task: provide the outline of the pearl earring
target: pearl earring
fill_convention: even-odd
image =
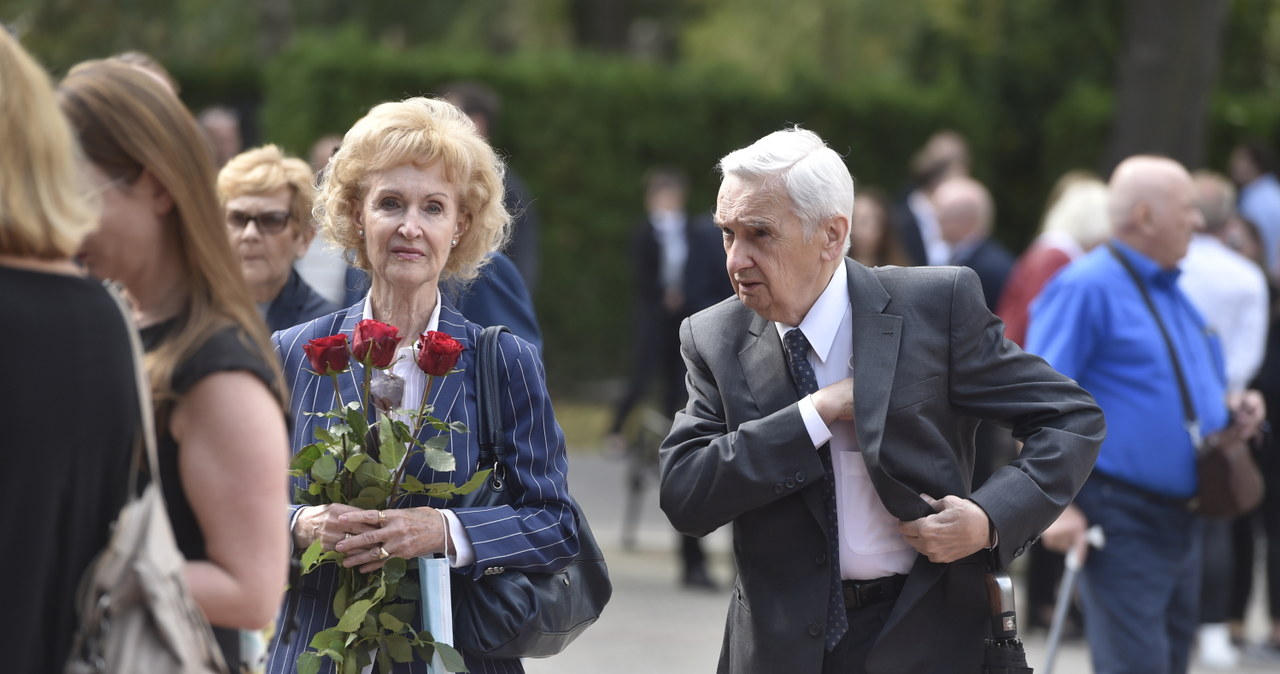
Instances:
[[[363,229],[359,229],[358,231],[358,235],[360,238],[364,238],[365,234]]]
[[[451,247],[456,247],[458,243],[458,241],[457,239],[453,239],[451,243]]]

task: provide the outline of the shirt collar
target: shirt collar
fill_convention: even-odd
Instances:
[[[1117,239],[1113,239],[1112,243],[1131,264],[1140,277],[1154,286],[1165,287],[1170,287],[1176,284],[1177,280],[1181,273],[1181,269],[1176,267],[1171,270],[1162,269],[1157,262]]]
[[[782,338],[793,327],[799,327],[820,361],[825,363],[833,345],[841,323],[850,306],[849,295],[845,266],[841,264],[836,269],[826,287],[799,325],[792,326],[779,322],[773,324]]]

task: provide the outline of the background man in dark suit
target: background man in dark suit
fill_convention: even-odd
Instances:
[[[721,159],[722,182],[716,211],[736,296],[693,316],[680,326],[690,400],[662,447],[661,506],[679,531],[701,536],[732,521],[738,575],[720,660],[720,672],[975,672],[980,667],[989,614],[983,577],[990,562],[1005,565],[1057,516],[1088,475],[1105,430],[1102,415],[1087,392],[1003,338],[1001,324],[985,307],[977,276],[966,268],[867,268],[845,257],[853,198],[852,178],[840,157],[812,132],[793,129],[772,134]],[[975,427],[981,418],[1001,422],[1025,443],[1022,455],[971,492]]]
[[[686,317],[729,296],[732,292],[723,270],[724,253],[718,231],[705,216],[694,218],[687,211],[687,184],[684,175],[672,169],[655,168],[646,175],[645,217],[636,222],[630,247],[633,276],[632,325],[631,334],[633,363],[627,387],[616,407],[607,442],[614,447],[622,446],[621,432],[630,413],[643,398],[655,376],[659,382],[659,412],[669,419],[687,400],[684,387],[685,367],[679,353],[679,325]],[[706,570],[705,557],[698,538],[681,537],[682,585],[697,588],[714,588],[714,584]]]

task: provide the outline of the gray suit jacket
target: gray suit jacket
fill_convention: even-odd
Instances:
[[[1090,472],[1105,430],[1102,414],[1088,393],[1003,337],[1003,326],[986,308],[976,274],[965,267],[871,268],[845,261],[852,308],[856,435],[872,481],[886,509],[904,522],[933,512],[918,495],[969,497],[986,511],[998,531],[997,563],[1003,565],[1022,552],[1071,500]],[[733,297],[686,320],[681,327],[682,352],[688,367],[689,402],[661,448],[661,506],[679,531],[702,536],[732,521],[738,576],[729,612],[719,671],[736,673],[820,672],[829,582],[821,461],[806,432],[776,329]],[[978,671],[989,615],[983,579],[989,554],[981,552],[952,564],[936,564],[918,556],[903,590],[867,661],[868,673]],[[1025,446],[1014,463],[997,471],[977,492],[971,490],[975,427],[982,418],[1010,427]]]

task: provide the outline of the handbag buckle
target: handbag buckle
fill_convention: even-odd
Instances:
[[[491,472],[491,476],[490,486],[493,491],[501,491],[505,489],[505,470],[500,462],[495,461]]]

